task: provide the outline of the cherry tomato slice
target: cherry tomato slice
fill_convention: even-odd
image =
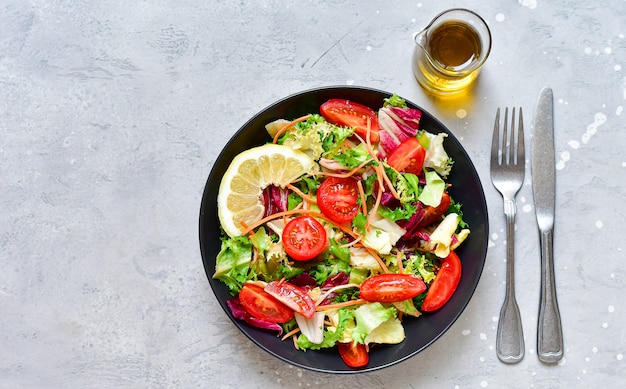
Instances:
[[[459,283],[461,277],[462,269],[461,263],[459,258],[452,250],[449,255],[444,259],[438,272],[427,293],[422,305],[422,311],[429,312],[434,311],[442,307],[451,297],[454,293]]]
[[[262,287],[251,284],[245,284],[242,288],[239,294],[239,300],[244,309],[255,318],[269,322],[276,323],[283,323],[289,321],[293,316],[293,310],[288,307],[264,291]]]
[[[367,279],[360,287],[360,296],[365,300],[371,302],[389,303],[401,301],[415,297],[426,290],[426,286],[420,277],[410,274],[384,273],[373,276]]]
[[[282,237],[283,244],[286,252],[292,259],[299,261],[303,261],[315,258],[323,252],[327,245],[327,236],[326,231],[321,223],[312,217],[306,215],[297,217],[289,221],[283,230]]]
[[[320,110],[321,115],[329,122],[336,125],[345,126],[355,128],[355,132],[365,140],[367,136],[367,132],[368,126],[367,122],[369,117],[370,125],[370,140],[372,144],[377,143],[379,139],[379,123],[375,112],[368,107],[345,99],[331,99],[321,105]]]
[[[366,346],[362,344],[354,342],[338,342],[338,349],[341,357],[346,364],[351,367],[362,367],[368,364],[369,360],[369,357]]]
[[[439,205],[435,207],[430,206],[426,206],[424,209],[425,213],[421,221],[418,223],[417,228],[425,227],[439,220],[447,210],[450,206],[451,202],[451,198],[447,192],[444,192],[441,200]]]
[[[265,286],[264,290],[269,294],[296,312],[308,318],[312,318],[315,312],[315,304],[311,297],[302,289],[286,281],[272,281]]]
[[[352,221],[357,215],[359,208],[357,202],[359,195],[358,185],[355,179],[350,177],[346,178],[329,177],[318,187],[317,194],[317,204],[324,215],[334,222],[340,224]]]
[[[426,151],[421,145],[417,139],[418,138],[411,137],[402,142],[387,158],[387,163],[397,171],[411,173],[417,175],[421,173],[424,163]]]

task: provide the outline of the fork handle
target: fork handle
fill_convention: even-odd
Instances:
[[[504,200],[504,211],[506,218],[507,252],[506,289],[504,302],[501,309],[498,324],[496,343],[496,353],[501,362],[512,364],[522,360],[524,356],[524,342],[522,324],[519,309],[515,297],[514,274],[514,232],[516,207],[515,200]]]
[[[556,363],[563,357],[563,339],[561,321],[557,300],[554,271],[553,252],[553,229],[544,231],[540,231],[541,259],[541,285],[537,340],[538,357],[542,362],[549,363]]]

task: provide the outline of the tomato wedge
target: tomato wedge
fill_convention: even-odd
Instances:
[[[415,228],[425,227],[439,220],[448,209],[451,203],[451,199],[448,193],[444,191],[439,205],[435,207],[429,206],[424,207],[424,215],[422,219]]]
[[[365,300],[371,302],[389,303],[401,301],[408,299],[413,298],[422,293],[426,290],[426,286],[422,279],[415,275],[409,274],[384,273],[373,276],[364,281],[360,288],[360,296]]]
[[[368,128],[368,117],[370,122],[370,140],[372,144],[379,142],[379,125],[376,113],[368,107],[345,99],[331,99],[321,105],[320,110],[321,115],[329,122],[336,125],[355,128],[355,132],[365,140],[367,136]]]
[[[399,172],[405,172],[417,175],[421,173],[424,163],[426,151],[421,145],[417,138],[412,137],[405,140],[388,156],[387,161],[388,164]]]
[[[289,221],[283,230],[282,239],[285,250],[292,259],[299,261],[303,261],[315,258],[323,252],[327,245],[327,236],[326,231],[321,223],[312,217],[306,215],[297,217]]]
[[[315,304],[311,297],[302,289],[286,281],[272,281],[267,284],[263,290],[296,312],[308,318],[312,318],[315,312]]]
[[[422,305],[422,311],[429,312],[434,311],[442,307],[451,297],[454,293],[459,283],[461,277],[462,269],[461,263],[459,257],[452,250],[449,255],[443,261],[435,279],[432,283],[427,293]]]
[[[340,224],[352,221],[357,215],[359,208],[357,201],[359,196],[359,192],[356,179],[351,177],[345,178],[329,177],[318,187],[317,194],[317,204],[324,215],[334,222]]]
[[[369,360],[369,355],[366,346],[362,344],[354,342],[338,342],[338,350],[342,359],[348,366],[353,367],[362,367],[368,364]]]
[[[239,300],[244,309],[251,315],[260,320],[275,323],[283,323],[289,321],[294,315],[293,310],[270,295],[262,287],[252,284],[245,284],[242,288],[239,294]]]

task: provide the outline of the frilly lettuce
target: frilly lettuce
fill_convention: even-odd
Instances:
[[[434,265],[431,259],[425,255],[417,252],[416,253],[409,255],[407,259],[404,262],[404,267],[403,271],[407,274],[413,274],[419,276],[427,285],[435,279],[436,275],[434,271]]]
[[[284,249],[282,242],[274,242],[266,231],[264,227],[260,227],[250,238],[250,241],[256,250],[257,254],[250,262],[250,266],[254,271],[255,277],[264,281],[270,281],[285,278],[290,278],[302,273],[304,269],[297,267],[291,265]]]
[[[243,283],[249,279],[250,273],[250,264],[252,257],[252,245],[247,237],[240,236],[232,238],[222,238],[221,249],[216,258],[216,268],[213,277],[225,283],[229,288],[233,295],[237,294],[241,289]]]
[[[298,123],[289,129],[279,138],[278,143],[288,146],[295,150],[299,150],[304,152],[317,162],[321,157],[331,158],[338,154],[344,141],[353,134],[354,129],[346,127],[337,126],[327,122],[321,115],[314,114],[304,121]],[[266,131],[273,137],[289,122],[283,119],[280,119],[266,125]]]
[[[295,150],[299,150],[305,152],[310,157],[315,160],[319,160],[319,159],[324,151],[319,133],[316,131],[309,131],[305,132],[291,132],[288,137],[285,138],[282,144]]]
[[[425,131],[421,131],[418,137],[422,145],[426,144],[426,153],[424,165],[425,168],[429,168],[434,170],[441,176],[446,178],[450,171],[452,162],[445,150],[443,144],[444,140],[448,135],[445,133],[438,133],[437,135],[431,134]]]

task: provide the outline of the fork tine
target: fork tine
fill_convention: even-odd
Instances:
[[[511,143],[509,139],[508,130],[508,107],[505,107],[504,122],[501,150],[502,150],[502,165],[509,165],[510,157],[511,153],[508,146]]]
[[[493,134],[491,148],[491,166],[495,166],[500,164],[499,151],[499,128],[500,112],[500,108],[497,108]]]
[[[522,106],[519,109],[519,122],[517,126],[517,154],[516,158],[515,163],[520,163],[524,164],[524,157],[525,159],[524,152],[524,122],[522,118]]]

